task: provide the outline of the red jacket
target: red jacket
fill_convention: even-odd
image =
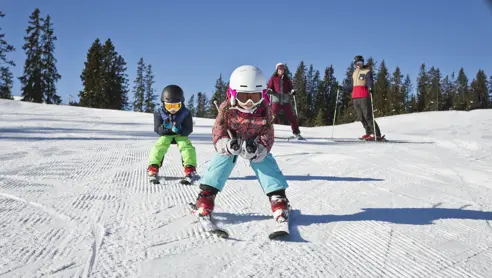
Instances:
[[[283,81],[283,92],[280,92],[280,86],[281,78],[278,74],[274,74],[270,79],[267,87],[271,89],[276,93],[284,93],[289,94],[293,87],[291,80],[286,76],[284,76]]]

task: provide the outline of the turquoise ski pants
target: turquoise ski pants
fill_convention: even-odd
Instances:
[[[275,191],[288,188],[288,184],[274,157],[269,153],[262,162],[251,162],[250,165],[254,172],[265,194],[268,194]],[[205,174],[200,180],[200,184],[207,185],[215,188],[220,191],[224,188],[225,184],[229,178],[236,163],[234,157],[235,156],[226,156],[216,153],[212,159]]]

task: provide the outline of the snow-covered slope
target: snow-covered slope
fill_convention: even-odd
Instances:
[[[247,163],[240,159],[224,191],[216,199],[216,213],[221,225],[229,231],[231,239],[223,240],[205,233],[188,210],[186,203],[193,201],[198,191],[197,186],[183,186],[172,178],[161,185],[149,185],[146,177],[147,155],[157,136],[153,131],[152,116],[148,114],[37,104],[0,100],[0,277],[398,277],[491,277],[492,263],[492,110],[465,112],[432,112],[377,119],[386,138],[409,142],[401,143],[335,142],[323,139],[332,135],[331,127],[305,128],[301,130],[308,141],[276,141],[273,152],[289,182],[288,196],[293,207],[292,233],[288,241],[270,241],[267,237],[271,216],[268,202]],[[197,149],[200,174],[205,171],[214,151],[210,136],[213,119],[196,119],[195,131],[191,137]],[[164,176],[181,177],[182,171],[178,149],[172,145],[162,170]],[[359,122],[335,127],[334,138],[353,138],[361,135],[362,128]],[[289,126],[276,126],[277,136],[290,135]]]

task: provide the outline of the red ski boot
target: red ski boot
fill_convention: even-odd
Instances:
[[[185,177],[187,177],[191,178],[195,176],[196,174],[196,168],[193,166],[186,166],[184,169]]]
[[[205,215],[211,216],[212,213],[214,208],[214,201],[216,196],[217,195],[210,192],[202,190],[199,194],[197,198],[195,206],[196,206],[196,213],[200,215],[201,216],[207,216]]]
[[[148,176],[151,177],[157,177],[157,176],[159,172],[159,166],[155,164],[151,164],[153,165],[149,165],[147,171],[148,169]]]
[[[273,214],[274,219],[278,222],[287,222],[289,217],[289,211],[290,207],[288,199],[279,195],[272,195],[270,198],[271,207]]]

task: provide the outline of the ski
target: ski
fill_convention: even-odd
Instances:
[[[180,183],[184,185],[191,185],[196,181],[200,179],[200,176],[196,175],[191,176],[193,177],[184,177],[184,178],[180,180]]]
[[[273,137],[276,139],[288,140],[286,141],[294,140],[298,140],[307,141],[304,137],[300,136],[299,137],[293,136],[284,137],[278,136]]]
[[[156,176],[152,176],[154,177],[149,177],[149,182],[152,184],[161,184],[161,180],[165,180],[164,179],[163,177]]]
[[[274,220],[273,221],[275,222],[275,226],[274,228],[269,235],[269,239],[274,240],[280,239],[290,234],[289,227],[289,220],[282,222],[278,222]]]
[[[289,227],[292,215],[292,210],[290,206],[289,205],[288,213],[288,217],[286,220],[282,218],[280,221],[273,219],[272,220],[274,223],[274,227],[268,236],[270,240],[278,240],[283,239],[289,235],[290,235],[290,227]]]
[[[207,232],[218,236],[219,237],[224,238],[228,238],[229,236],[228,232],[223,229],[219,228],[213,220],[211,216],[210,215],[204,216],[202,216],[197,213],[197,209],[195,204],[191,203],[188,204],[192,212],[198,219],[200,223],[205,230]]]

